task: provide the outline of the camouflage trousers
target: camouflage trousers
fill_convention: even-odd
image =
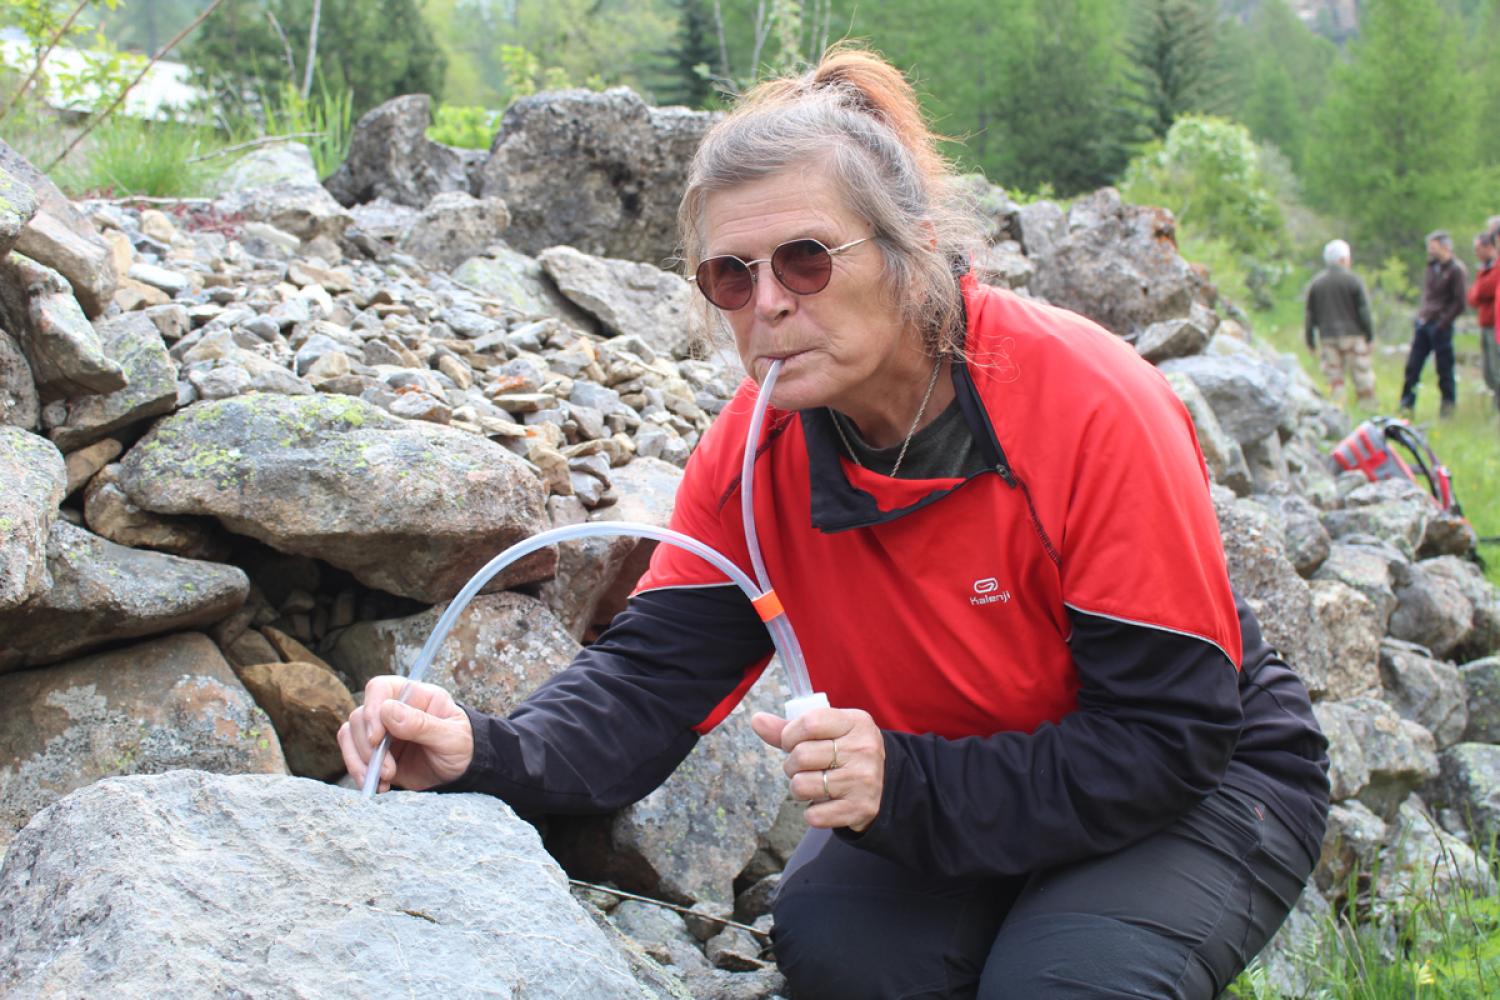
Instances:
[[[1359,335],[1330,338],[1321,338],[1319,346],[1320,367],[1329,384],[1330,392],[1335,401],[1342,401],[1345,390],[1344,385],[1346,367],[1354,384],[1360,403],[1373,407],[1375,403],[1375,378],[1371,362],[1371,342]]]

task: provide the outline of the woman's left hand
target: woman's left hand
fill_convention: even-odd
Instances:
[[[810,711],[791,722],[767,713],[756,713],[751,720],[752,728],[765,742],[789,753],[783,769],[791,779],[792,798],[811,803],[804,814],[809,826],[823,828],[846,827],[858,833],[866,829],[878,814],[882,796],[885,754],[883,736],[872,717],[862,710],[821,708]]]

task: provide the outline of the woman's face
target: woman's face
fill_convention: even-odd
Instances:
[[[881,253],[872,240],[833,256],[833,273],[825,290],[809,295],[794,294],[773,277],[769,263],[756,264],[757,277],[751,301],[740,309],[724,312],[747,372],[762,382],[772,360],[785,359],[771,403],[784,410],[831,406],[861,421],[861,414],[891,403],[886,387],[907,385],[916,371],[921,379],[930,368],[916,336],[904,336],[900,318],[886,287]],[[870,225],[849,210],[829,172],[816,166],[798,167],[708,197],[705,210],[705,256],[730,254],[747,261],[768,259],[779,244],[810,236],[830,248],[873,235]]]

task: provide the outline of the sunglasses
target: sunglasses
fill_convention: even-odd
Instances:
[[[756,265],[769,262],[772,274],[783,287],[797,295],[810,295],[822,291],[829,284],[833,268],[832,257],[868,241],[868,236],[831,248],[812,238],[797,239],[778,245],[769,258],[746,261],[732,255],[719,255],[702,260],[691,279],[711,304],[724,311],[737,311],[750,302],[758,276]]]

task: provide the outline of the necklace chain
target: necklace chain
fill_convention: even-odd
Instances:
[[[939,357],[934,366],[919,408],[912,422],[890,473],[890,478],[896,478],[905,456],[934,390],[943,359]],[[840,415],[830,411],[830,417],[849,456],[859,467],[865,468],[864,464],[859,458],[842,427]]]

